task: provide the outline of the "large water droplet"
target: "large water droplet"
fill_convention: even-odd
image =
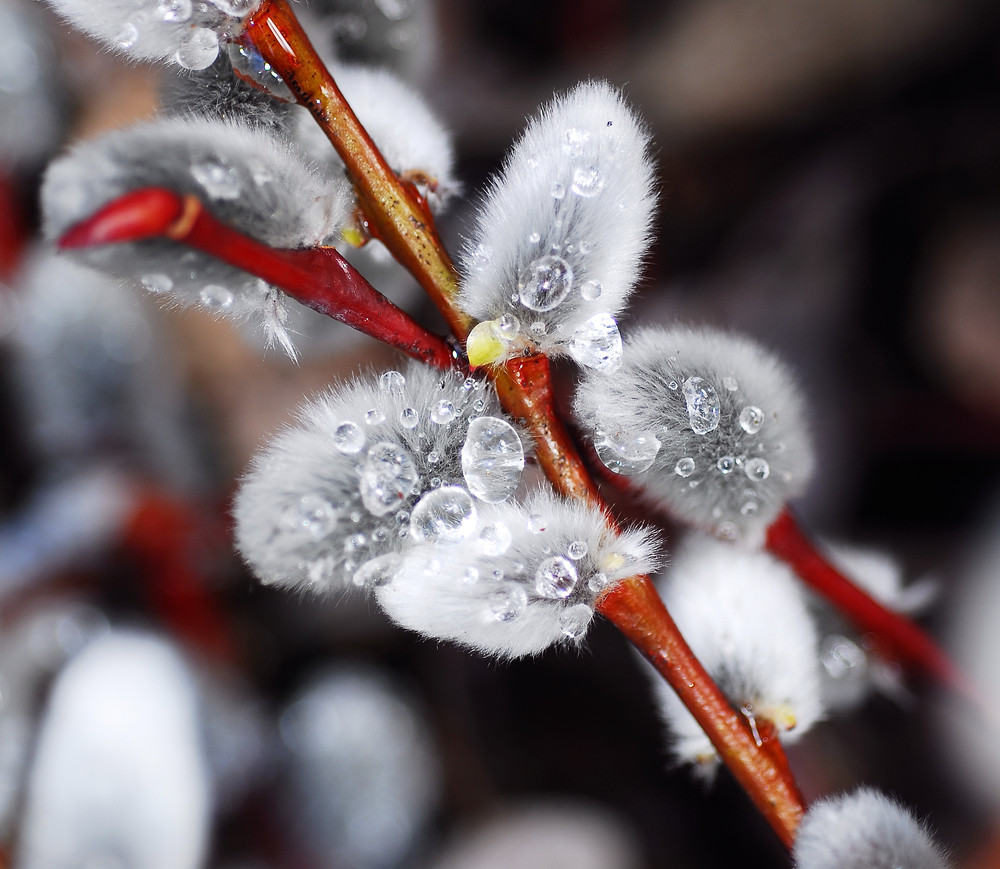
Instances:
[[[494,619],[501,622],[506,622],[514,620],[524,612],[528,602],[526,592],[522,586],[513,582],[509,582],[492,592],[489,599],[489,612]]]
[[[501,555],[508,549],[512,541],[512,534],[504,522],[497,522],[486,526],[481,532],[477,540],[477,547],[482,554],[493,557]]]
[[[835,679],[855,681],[864,677],[868,668],[868,658],[865,652],[855,643],[845,636],[834,634],[823,639],[820,652],[822,664],[829,676]]]
[[[211,198],[221,200],[233,200],[239,197],[241,193],[241,186],[236,173],[233,169],[216,160],[208,160],[191,166],[191,174]]]
[[[159,0],[157,7],[157,12],[162,20],[171,23],[187,21],[192,16],[192,0]]]
[[[408,407],[400,411],[399,418],[400,424],[404,429],[411,430],[415,428],[419,422],[419,412],[414,407]]]
[[[739,421],[741,428],[749,434],[754,434],[758,432],[762,426],[764,419],[764,415],[762,410],[755,406],[746,406],[741,411]]]
[[[768,462],[762,458],[753,458],[746,461],[744,465],[744,472],[749,479],[756,481],[766,480],[770,474],[770,468]]]
[[[692,431],[697,434],[703,435],[715,430],[718,426],[720,419],[720,404],[718,395],[712,384],[700,377],[695,376],[685,379],[683,386],[683,390]]]
[[[370,513],[380,516],[399,508],[415,488],[418,477],[417,469],[408,452],[398,444],[383,442],[371,446],[360,472],[359,491],[363,503]]]
[[[575,169],[571,186],[571,190],[576,194],[585,198],[589,198],[598,194],[606,184],[603,176],[597,167],[592,166],[584,168]]]
[[[417,541],[450,542],[465,539],[475,531],[476,523],[476,509],[472,498],[465,489],[457,486],[447,486],[430,492],[423,496],[413,509],[410,518],[410,533]]]
[[[601,461],[613,472],[624,475],[634,475],[647,470],[652,464],[661,446],[660,441],[650,432],[634,432],[623,428],[607,431],[599,430],[595,432],[594,446]]]
[[[360,587],[371,589],[388,583],[394,578],[401,562],[401,556],[396,553],[390,553],[366,561],[357,569],[352,578],[353,585]]]
[[[365,420],[366,424],[373,427],[380,425],[385,422],[385,416],[383,412],[376,408],[371,408],[365,414]]]
[[[554,255],[548,255],[535,260],[529,268],[529,273],[523,285],[519,289],[519,299],[524,306],[535,311],[548,311],[554,309],[566,298],[572,287],[573,274],[571,266],[562,258]]]
[[[143,287],[149,292],[155,294],[160,294],[168,292],[173,288],[174,282],[170,276],[162,273],[153,273],[142,276],[140,280]]]
[[[623,352],[622,341],[616,320],[607,313],[602,313],[588,319],[581,327],[576,330],[569,344],[570,353],[578,364],[591,369],[608,372],[614,371],[620,366]]]
[[[569,639],[577,639],[584,635],[594,615],[593,609],[588,605],[580,603],[566,609],[559,615],[559,626],[564,636]]]
[[[731,456],[723,456],[717,460],[716,465],[720,473],[724,475],[729,475],[734,469],[736,465],[735,457]]]
[[[218,55],[219,49],[218,35],[213,31],[207,28],[195,27],[188,37],[175,54],[175,60],[181,67],[191,70],[198,70],[205,69],[213,63]]]
[[[587,587],[592,593],[597,594],[601,593],[609,586],[610,582],[606,574],[602,572],[597,572],[590,576],[587,583]]]
[[[117,45],[121,48],[127,50],[133,47],[139,39],[139,31],[135,24],[131,22],[126,22],[115,35],[114,40]]]
[[[535,577],[535,590],[541,597],[560,599],[568,597],[573,591],[576,585],[578,577],[576,568],[570,560],[562,556],[553,556],[543,561],[538,567]]]
[[[470,423],[461,455],[463,475],[470,492],[485,503],[498,503],[504,501],[513,494],[519,484],[525,463],[523,447],[515,429],[504,420],[490,416],[477,418]]]
[[[232,308],[234,301],[234,297],[232,292],[226,288],[219,285],[209,284],[202,289],[199,294],[199,300],[204,307],[215,311],[224,311]]]
[[[602,295],[603,287],[600,281],[594,280],[586,280],[581,286],[580,291],[582,298],[588,301],[593,301],[597,299]]]
[[[448,400],[440,400],[434,406],[431,411],[430,417],[433,422],[440,425],[445,425],[451,423],[456,417],[456,410],[454,404]]]
[[[383,372],[379,379],[379,386],[380,390],[390,395],[398,396],[404,393],[406,381],[404,375],[398,371],[394,370]]]
[[[353,422],[347,421],[336,426],[333,435],[333,444],[338,451],[344,454],[357,454],[365,444],[365,435],[360,426]]]

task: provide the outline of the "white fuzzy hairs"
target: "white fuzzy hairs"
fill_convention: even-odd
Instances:
[[[620,340],[615,322],[633,290],[649,244],[655,196],[648,133],[618,91],[605,82],[588,81],[549,102],[529,124],[487,192],[475,230],[464,251],[460,306],[482,322],[496,324],[493,334],[502,346],[489,361],[496,361],[530,346],[552,355],[571,353],[581,364],[601,368],[613,368],[619,356]],[[470,338],[470,360],[477,354]]]
[[[737,709],[745,709],[745,714],[766,718],[776,726],[783,741],[790,742],[802,737],[822,715],[817,637],[801,588],[789,568],[765,552],[753,552],[699,533],[690,533],[674,553],[672,563],[657,585],[665,604],[698,659]],[[695,764],[695,771],[706,777],[712,775],[718,759],[712,744],[672,689],[657,678],[653,683],[659,706],[670,733],[671,753],[680,762]]]
[[[625,346],[622,367],[612,376],[588,372],[578,385],[574,406],[579,421],[590,433],[599,456],[613,470],[630,475],[646,494],[681,519],[729,539],[739,538],[751,545],[759,542],[788,499],[804,491],[814,463],[802,396],[790,372],[773,354],[751,339],[719,329],[678,326],[671,329],[648,327],[631,336]]]
[[[909,811],[892,799],[870,788],[861,788],[853,793],[825,799],[814,803],[805,814],[798,829],[792,855],[797,869],[949,869],[949,861],[927,830]]]

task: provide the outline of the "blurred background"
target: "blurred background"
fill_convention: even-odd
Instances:
[[[124,63],[69,31],[39,1],[3,0],[0,4],[0,651],[0,835],[7,858],[22,866],[70,866],[30,844],[44,833],[42,748],[60,739],[55,717],[74,677],[105,643],[137,642],[127,655],[165,654],[173,663],[162,690],[188,703],[197,774],[170,786],[202,794],[205,806],[189,820],[194,865],[229,867],[587,867],[782,866],[789,862],[777,840],[725,774],[708,792],[669,763],[643,670],[614,628],[598,624],[583,648],[500,665],[396,629],[360,595],[318,600],[260,587],[231,552],[227,506],[237,479],[262,439],[289,421],[303,398],[360,369],[391,366],[393,354],[339,324],[312,326],[297,365],[202,311],[161,309],[147,293],[117,286],[51,257],[38,238],[37,191],[45,163],[70,142],[153,114],[161,72]],[[349,0],[333,5],[312,0],[302,14],[334,12],[320,34],[344,57],[389,65],[413,80],[453,130],[466,197],[440,221],[445,241],[456,250],[479,192],[536,106],[585,77],[619,84],[653,130],[661,189],[657,237],[639,294],[622,326],[682,320],[738,328],[772,347],[798,370],[810,401],[820,462],[800,514],[817,534],[893,553],[907,581],[933,576],[939,593],[921,620],[952,649],[995,703],[1000,689],[1000,449],[1000,6],[987,0],[551,0]],[[865,782],[896,795],[929,821],[961,867],[1000,866],[1000,766],[993,737],[967,708],[879,665],[846,626],[828,623],[824,665],[839,700],[827,720],[790,752],[807,799]],[[386,277],[386,291],[430,325],[438,322],[414,284],[398,274]],[[149,723],[146,748],[119,735],[104,749],[125,759],[170,748]],[[99,851],[88,868],[155,866],[154,858]],[[88,685],[131,683],[112,668]],[[109,734],[95,726],[89,751]],[[65,768],[63,778],[102,774]]]

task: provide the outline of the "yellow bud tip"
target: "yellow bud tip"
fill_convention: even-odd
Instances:
[[[466,345],[466,350],[470,365],[476,367],[497,362],[507,353],[508,343],[502,340],[498,335],[495,326],[497,321],[484,321],[477,324],[469,334]]]
[[[607,572],[616,571],[625,566],[626,562],[625,558],[621,555],[619,553],[611,552],[603,559],[601,564],[602,570]]]
[[[352,226],[348,226],[343,228],[341,235],[344,241],[348,244],[356,248],[364,247],[367,243],[368,239],[364,233],[358,228]]]
[[[761,708],[759,711],[760,716],[766,718],[780,731],[791,731],[797,724],[797,718],[793,709],[786,703],[765,709]]]

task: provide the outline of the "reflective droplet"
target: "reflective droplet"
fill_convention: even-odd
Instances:
[[[729,391],[737,391],[739,387],[737,381],[734,377],[730,376],[725,376],[722,381],[723,387]]]
[[[551,188],[551,195],[553,199],[560,200],[564,199],[566,191],[565,190],[565,186],[559,182],[554,182]]]
[[[591,138],[590,133],[586,131],[575,128],[570,128],[565,131],[562,147],[563,152],[569,156],[580,156],[585,149]]]
[[[401,426],[405,429],[411,430],[417,426],[419,422],[419,413],[415,408],[409,407],[400,411],[399,418]]]
[[[569,639],[577,639],[584,635],[593,618],[594,612],[587,604],[580,603],[566,609],[559,615],[559,626],[564,636]]]
[[[218,35],[213,31],[207,28],[197,27],[192,29],[191,33],[175,54],[175,60],[181,67],[191,70],[198,70],[205,69],[213,63],[218,55],[219,49]]]
[[[370,447],[360,473],[359,490],[363,504],[372,515],[380,516],[399,508],[415,488],[418,477],[417,469],[408,452],[398,444],[383,442]]]
[[[609,586],[609,580],[606,574],[602,572],[598,572],[589,577],[587,584],[588,588],[593,594],[599,594]]]
[[[578,364],[591,369],[608,372],[612,372],[620,366],[623,352],[622,341],[616,320],[607,313],[602,313],[590,318],[579,328],[574,333],[569,345],[569,352]]]
[[[216,160],[208,160],[191,166],[191,174],[211,198],[221,200],[233,200],[239,197],[241,193],[241,187],[237,175],[233,169]]]
[[[568,597],[575,588],[578,578],[577,570],[571,561],[562,556],[553,556],[542,562],[537,569],[535,577],[535,591],[540,596],[548,598],[560,599]]]
[[[529,243],[536,244],[540,242],[541,237],[538,232],[532,232],[529,236]]]
[[[518,334],[520,330],[520,322],[514,315],[509,313],[501,316],[498,322],[497,328],[502,339],[506,341],[512,341]]]
[[[494,591],[489,598],[489,612],[497,621],[506,622],[514,620],[524,612],[528,602],[526,592],[522,586],[510,581]]]
[[[538,320],[532,323],[529,328],[532,334],[536,336],[544,336],[547,331],[547,327],[544,321]]]
[[[470,265],[473,270],[482,271],[486,269],[492,261],[493,255],[493,250],[488,246],[481,243],[473,248],[470,258]]]
[[[868,656],[857,644],[847,637],[837,634],[833,634],[823,639],[820,651],[823,666],[829,676],[838,680],[858,680],[864,677],[868,668]]]
[[[758,512],[759,506],[756,501],[747,501],[741,506],[740,511],[743,516],[750,516],[754,515]]]
[[[437,464],[440,460],[440,454],[436,451],[433,450],[427,453],[427,462],[432,465]]]
[[[554,309],[566,298],[572,287],[572,267],[559,256],[548,255],[535,260],[529,268],[529,273],[523,286],[519,287],[519,299],[524,306],[535,311],[548,311]]]
[[[199,299],[202,305],[210,310],[223,311],[232,308],[234,301],[234,297],[232,292],[226,288],[218,285],[211,284],[206,286],[199,292]]]
[[[571,189],[575,194],[588,199],[598,194],[605,185],[605,180],[597,167],[592,166],[584,168],[578,168],[574,170],[573,179],[571,185]]]
[[[733,471],[736,465],[735,458],[732,456],[723,456],[717,460],[716,465],[720,473],[727,475]]]
[[[598,430],[595,434],[594,447],[601,461],[613,472],[624,475],[634,475],[647,470],[652,464],[661,446],[660,441],[650,432],[634,432],[623,428],[609,431]]]
[[[461,540],[469,537],[476,529],[476,508],[471,496],[465,489],[457,486],[446,486],[428,493],[421,498],[412,511],[410,519],[410,533],[417,541],[448,542]]]
[[[412,0],[374,0],[375,5],[387,19],[395,21],[401,20],[409,15],[411,11]]]
[[[310,493],[299,498],[295,510],[296,524],[307,531],[314,539],[321,539],[327,536],[335,529],[337,522],[337,511],[331,503],[321,496]]]
[[[160,294],[168,292],[173,288],[174,283],[171,277],[165,274],[159,273],[155,273],[142,276],[140,280],[143,287],[149,292],[155,294]]]
[[[333,442],[336,449],[343,454],[356,454],[364,447],[366,437],[363,431],[356,423],[348,421],[340,424],[334,429]]]
[[[600,298],[603,291],[603,287],[600,281],[594,280],[586,280],[581,286],[580,292],[582,297],[589,302]]]
[[[440,400],[434,406],[431,411],[430,418],[436,424],[443,425],[451,423],[456,418],[456,410],[454,404],[448,400]]]
[[[169,22],[181,22],[186,21],[191,17],[192,11],[192,0],[159,0],[157,7],[157,11],[162,20]]]
[[[727,520],[723,522],[717,527],[716,532],[717,536],[724,540],[736,540],[739,536],[739,531],[736,525],[732,522]]]
[[[510,531],[504,522],[497,522],[486,526],[481,532],[477,540],[477,547],[482,554],[492,557],[502,555],[511,546],[512,536]]]
[[[469,425],[467,436],[461,452],[462,469],[466,484],[473,495],[486,503],[499,503],[510,497],[519,485],[525,462],[523,447],[515,429],[503,419],[488,416],[475,419]]]
[[[585,557],[588,552],[588,546],[586,542],[582,540],[571,541],[567,549],[567,554],[570,559],[575,560],[579,560]]]
[[[764,415],[762,410],[755,406],[745,406],[740,413],[739,422],[742,429],[749,434],[754,434],[758,432],[762,426],[764,419]]]
[[[546,519],[542,514],[534,513],[528,516],[526,522],[526,528],[530,533],[537,534],[545,530],[547,523]]]
[[[139,36],[138,28],[132,22],[126,22],[117,33],[114,38],[115,43],[121,48],[127,50],[133,47],[138,40]]]
[[[391,553],[365,561],[356,571],[351,579],[355,586],[369,589],[384,585],[391,581],[395,576],[401,561],[401,556],[396,553]]]
[[[668,382],[668,388],[671,390],[677,390],[679,385],[676,380],[672,380]]]
[[[703,435],[715,430],[718,426],[720,418],[720,404],[717,392],[712,384],[702,378],[694,376],[684,381],[683,388],[691,428],[696,434]]]
[[[374,408],[368,410],[365,414],[365,420],[366,424],[373,427],[380,425],[385,421],[385,417],[381,410]]]
[[[479,580],[479,572],[477,568],[473,566],[467,566],[463,572],[461,579],[466,584],[473,584]]]
[[[404,376],[401,372],[394,370],[383,372],[379,379],[379,386],[380,390],[390,395],[397,396],[402,395],[405,389],[406,381]]]
[[[691,457],[684,457],[677,462],[674,469],[676,474],[681,477],[684,478],[690,477],[694,471],[696,466],[695,460]]]
[[[757,481],[762,481],[767,479],[770,474],[770,468],[768,462],[762,458],[753,458],[746,461],[744,465],[744,472],[749,479]]]

